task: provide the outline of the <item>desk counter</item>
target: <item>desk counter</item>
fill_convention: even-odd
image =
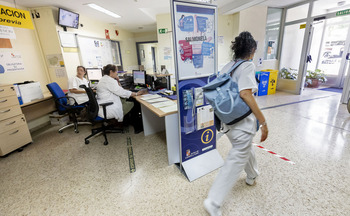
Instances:
[[[145,136],[151,135],[165,130],[166,134],[166,140],[168,159],[168,163],[169,165],[180,162],[180,149],[179,130],[178,115],[177,111],[166,113],[155,107],[149,103],[141,99],[141,95],[136,97],[134,97],[141,105],[142,118],[144,133]]]
[[[171,115],[177,113],[177,111],[170,112],[166,113],[159,109],[160,108],[155,108],[154,106],[147,102],[141,99],[142,96],[137,96],[135,97],[134,97],[140,104],[145,106],[146,107],[155,114],[159,117],[163,117],[169,115]],[[171,100],[175,103],[178,101],[175,100]]]
[[[21,109],[27,120],[28,121],[30,121],[46,115],[56,110],[55,102],[50,92],[46,92],[45,94],[44,92],[44,98],[40,99],[27,103],[21,105]]]

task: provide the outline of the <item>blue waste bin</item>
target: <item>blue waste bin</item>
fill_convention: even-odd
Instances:
[[[268,94],[268,90],[269,78],[270,72],[258,71],[260,72],[256,72],[256,78],[261,82],[259,83],[258,84],[258,90],[257,95],[260,96],[266,95]]]

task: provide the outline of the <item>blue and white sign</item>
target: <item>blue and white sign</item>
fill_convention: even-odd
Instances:
[[[217,6],[200,3],[196,3],[177,0],[171,0],[172,12],[172,20],[175,64],[177,84],[179,120],[180,124],[179,132],[180,140],[180,162],[190,182],[222,166],[223,161],[216,149],[216,132],[213,108],[207,102],[203,95],[202,87],[207,84],[208,76],[214,74],[217,70],[217,42],[216,34],[217,12]]]
[[[214,73],[216,66],[216,60],[214,55],[215,31],[214,27],[215,21],[215,8],[199,6],[196,4],[191,4],[178,1],[174,7],[175,23],[175,35],[177,59],[179,80],[195,78],[208,76]]]

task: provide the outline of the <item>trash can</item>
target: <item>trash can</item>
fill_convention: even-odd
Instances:
[[[270,72],[260,71],[258,72],[256,72],[256,77],[259,81],[260,83],[258,85],[258,96],[262,96],[267,95],[268,91],[269,82],[269,78]]]
[[[60,115],[59,116],[58,112],[53,112],[53,113],[49,115],[50,121],[52,126],[53,125],[59,125],[63,126],[68,124],[70,119],[69,118],[68,114]]]
[[[274,94],[276,93],[276,89],[278,76],[278,70],[266,69],[267,70],[263,70],[261,71],[270,72],[269,77],[268,94],[269,95]]]

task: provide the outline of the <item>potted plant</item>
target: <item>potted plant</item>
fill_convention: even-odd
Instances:
[[[290,69],[284,68],[283,67],[280,71],[280,73],[279,73],[281,78],[286,79],[296,80],[298,75],[297,71],[296,69],[288,68]]]
[[[316,71],[308,70],[307,69],[306,82],[307,87],[314,88],[318,88],[320,84],[320,82],[325,83],[327,80],[325,74],[322,70],[318,69],[314,70]]]

